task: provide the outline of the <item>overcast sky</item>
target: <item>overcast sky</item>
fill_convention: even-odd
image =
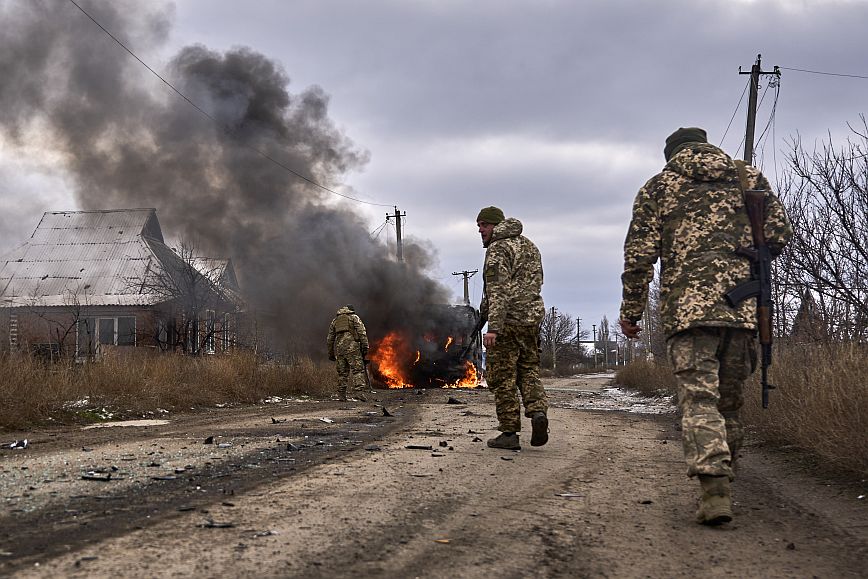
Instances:
[[[603,1],[513,0],[335,0],[279,1],[180,0],[166,14],[171,25],[167,42],[160,46],[128,46],[159,72],[180,48],[197,42],[219,52],[246,45],[279,63],[290,78],[289,92],[297,93],[317,84],[330,98],[328,116],[355,145],[369,154],[367,165],[344,175],[341,191],[379,205],[347,202],[377,230],[393,204],[407,214],[403,233],[435,250],[439,264],[430,272],[461,299],[462,283],[452,272],[481,268],[484,253],[474,222],[479,208],[494,204],[523,222],[525,234],[541,248],[545,271],[543,294],[547,306],[580,318],[584,329],[618,313],[623,242],[636,190],[663,165],[662,143],[679,126],[700,126],[731,155],[741,158],[745,126],[747,74],[760,52],[764,70],[783,69],[775,116],[767,130],[776,91],[763,78],[757,126],[758,163],[773,183],[783,169],[787,142],[798,134],[809,149],[825,138],[843,139],[866,110],[868,55],[868,1],[712,0]],[[43,211],[77,209],[70,182],[53,150],[31,143],[26,149],[5,147],[0,154],[0,253],[29,237]],[[57,0],[57,18],[83,18],[66,0]],[[471,279],[471,301],[478,306],[482,286],[480,274]],[[143,77],[155,93],[167,92],[159,79]],[[102,43],[100,50],[117,50],[117,59],[132,58],[119,47]],[[379,235],[395,237],[394,227],[385,227]],[[19,0],[1,2],[7,14]],[[93,27],[95,40],[104,33]],[[190,107],[179,98],[176,107]]]

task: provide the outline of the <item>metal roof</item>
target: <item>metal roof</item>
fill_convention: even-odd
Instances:
[[[164,296],[144,291],[142,281],[155,270],[164,268],[166,260],[179,259],[164,243],[155,208],[125,210],[58,212],[45,213],[30,239],[0,259],[0,306],[129,305],[148,305],[165,301]]]

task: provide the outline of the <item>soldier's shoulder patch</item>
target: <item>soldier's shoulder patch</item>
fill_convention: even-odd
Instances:
[[[484,270],[484,280],[486,283],[497,282],[499,279],[499,267],[497,261],[492,261],[487,263]]]

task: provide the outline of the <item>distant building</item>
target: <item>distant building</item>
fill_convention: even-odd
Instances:
[[[236,343],[239,318],[244,308],[231,260],[202,258],[189,249],[173,250],[165,244],[155,208],[122,210],[46,212],[29,240],[0,258],[0,351],[30,351],[49,357],[74,356],[78,359],[96,358],[112,351],[180,351],[193,354],[215,353],[231,349]]]

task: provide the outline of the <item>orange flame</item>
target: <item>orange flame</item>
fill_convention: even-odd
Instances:
[[[413,388],[412,379],[412,369],[421,359],[421,350],[414,350],[409,347],[410,342],[397,331],[391,331],[380,341],[372,346],[370,357],[376,377],[384,383],[389,389]],[[465,371],[463,377],[451,383],[440,382],[443,388],[476,388],[479,384],[479,376],[475,366],[470,360],[464,360]],[[445,344],[447,349],[455,340],[450,336]],[[434,341],[425,336],[425,341]]]
[[[475,366],[470,360],[465,360],[465,369],[466,369],[464,377],[454,383],[445,385],[446,388],[476,388],[479,384],[479,377]]]
[[[448,351],[448,350],[450,346],[453,342],[454,340],[452,336],[449,336],[446,343],[444,350],[444,351]]]
[[[376,365],[376,369],[386,385],[390,388],[413,388],[404,372],[401,360],[409,359],[409,352],[406,347],[406,343],[397,332],[390,332],[374,348],[371,355],[372,362]]]

